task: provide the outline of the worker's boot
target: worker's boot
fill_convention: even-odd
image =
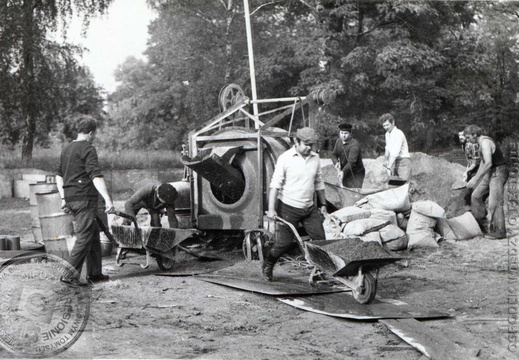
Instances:
[[[270,282],[273,278],[273,269],[278,259],[276,257],[272,256],[270,252],[269,251],[265,259],[262,264],[262,275],[263,279]]]

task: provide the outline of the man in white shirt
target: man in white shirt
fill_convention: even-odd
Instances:
[[[306,127],[297,130],[296,134],[295,145],[280,156],[277,161],[271,181],[267,217],[273,220],[277,215],[298,228],[300,222],[310,237],[315,240],[325,240],[325,235],[323,227],[323,215],[327,214],[325,194],[320,159],[318,154],[312,151],[312,145],[317,142],[317,136],[314,129]],[[262,275],[265,280],[272,281],[274,265],[282,254],[289,248],[293,241],[294,237],[289,228],[285,226],[279,226],[278,235],[273,246],[267,255],[262,265]],[[314,205],[314,196],[316,192],[319,209]]]
[[[402,131],[396,127],[394,118],[391,114],[387,113],[380,117],[380,122],[386,131],[385,138],[386,143],[385,152],[385,162],[384,166],[387,168],[389,176],[394,176],[407,181],[409,179],[411,171],[411,166],[410,159],[406,137]]]

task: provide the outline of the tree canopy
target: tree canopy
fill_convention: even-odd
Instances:
[[[34,141],[45,141],[51,129],[65,122],[74,112],[95,114],[99,118],[102,107],[102,100],[99,95],[99,89],[95,88],[90,72],[78,65],[75,56],[83,50],[71,44],[51,40],[50,34],[56,34],[60,29],[65,38],[69,20],[74,14],[81,15],[86,27],[90,18],[96,14],[105,12],[112,0],[8,0],[0,3],[0,118],[2,129],[1,141],[11,144],[22,142],[22,158],[31,159]]]
[[[513,2],[429,1],[406,1],[297,0],[285,1],[250,0],[258,97],[263,98],[305,95],[316,89],[324,89],[334,97],[319,113],[319,131],[325,136],[335,136],[338,122],[348,121],[353,124],[357,137],[361,138],[371,151],[376,152],[378,137],[384,132],[378,123],[379,116],[387,111],[395,114],[398,126],[407,133],[413,150],[425,151],[454,142],[456,133],[469,123],[482,125],[501,141],[505,136],[518,134],[514,122],[518,113],[519,5]],[[119,87],[112,96],[112,124],[131,125],[132,131],[126,134],[124,142],[142,146],[177,148],[185,139],[186,133],[218,113],[218,92],[227,83],[238,83],[250,97],[250,84],[242,0],[200,0],[190,1],[156,0],[149,3],[158,11],[158,18],[149,26],[148,62],[130,59],[118,69]]]

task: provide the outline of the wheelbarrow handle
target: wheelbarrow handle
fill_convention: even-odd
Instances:
[[[128,214],[118,210],[114,210],[113,214],[114,213],[117,217],[118,216],[131,220],[134,224],[136,229],[137,228],[138,228],[137,220],[135,216]]]
[[[293,234],[296,238],[299,244],[303,250],[305,249],[304,242],[300,236],[297,230],[294,225],[285,220],[278,216],[275,216],[275,220],[287,226],[291,230]]]

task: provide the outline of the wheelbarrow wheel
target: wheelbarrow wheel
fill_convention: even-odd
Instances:
[[[156,260],[157,264],[161,270],[166,271],[170,271],[174,266],[176,262],[176,259],[172,259],[168,257],[157,255]],[[173,251],[173,256],[177,255],[176,254],[176,247]]]
[[[368,304],[374,301],[376,295],[377,285],[375,278],[371,274],[367,272],[363,274],[363,279],[362,290],[358,292],[359,291],[353,291],[353,296],[358,303],[362,304]]]

